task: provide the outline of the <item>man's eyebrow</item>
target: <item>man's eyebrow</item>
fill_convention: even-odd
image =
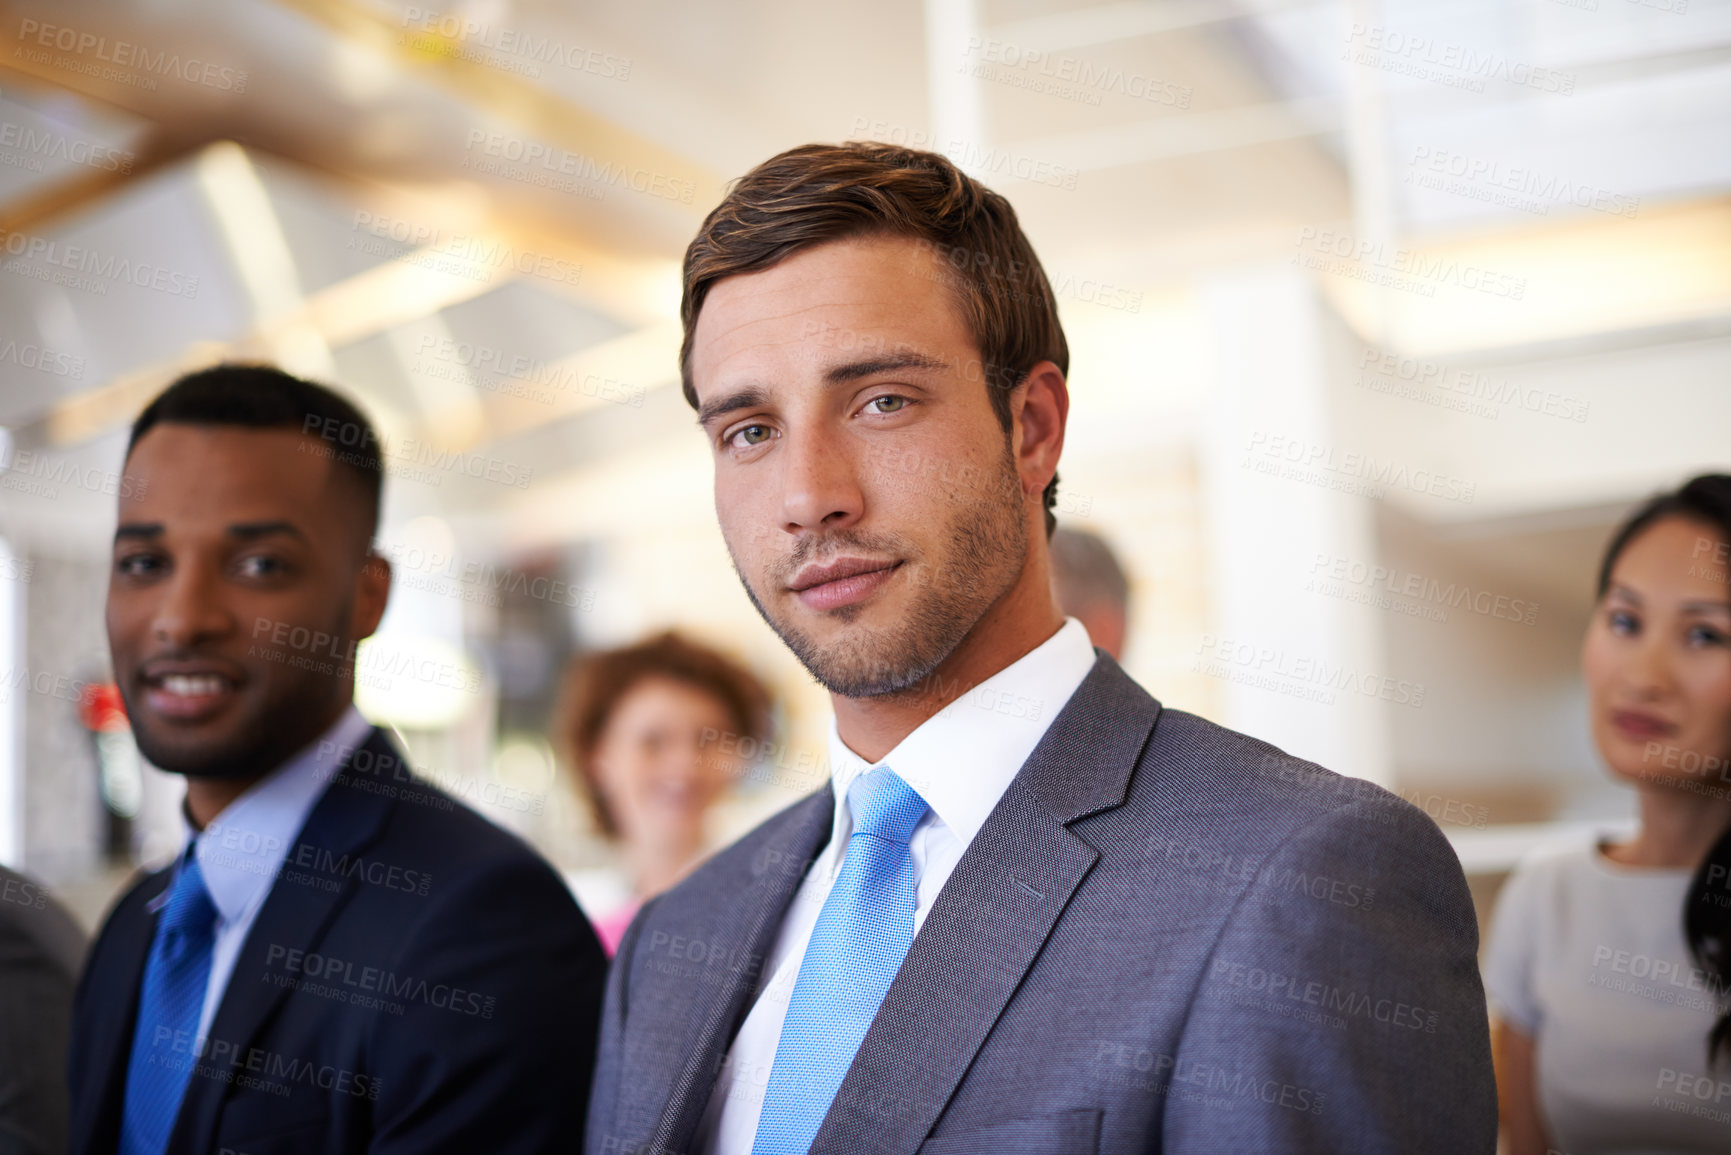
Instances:
[[[283,520],[272,521],[239,523],[229,526],[227,532],[230,537],[248,541],[280,534],[294,537],[306,541],[306,535],[291,522]],[[153,540],[161,538],[165,532],[165,526],[161,523],[125,523],[116,527],[114,543],[118,544],[124,540]]]
[[[845,384],[880,373],[904,369],[939,370],[947,368],[949,363],[938,357],[923,353],[910,351],[901,353],[849,362],[830,367],[824,373],[824,383],[829,386]],[[747,385],[733,392],[703,404],[698,412],[698,423],[706,428],[714,418],[740,409],[767,404],[769,398],[766,390],[756,385]]]
[[[1682,607],[1686,612],[1699,613],[1708,613],[1731,614],[1731,601],[1718,601],[1701,599],[1685,602]]]
[[[886,356],[845,363],[831,367],[824,374],[826,384],[834,385],[847,383],[880,373],[909,368],[928,370],[941,370],[949,365],[943,359],[924,353],[910,351]]]
[[[286,520],[240,523],[229,526],[227,532],[229,536],[249,540],[279,534],[284,534],[306,540],[306,536],[298,527]]]
[[[1637,592],[1619,583],[1613,583],[1607,596],[1618,596],[1639,606],[1643,600]]]
[[[705,403],[699,408],[698,423],[706,428],[715,417],[741,409],[766,404],[768,399],[767,391],[756,385],[749,385],[729,394]]]

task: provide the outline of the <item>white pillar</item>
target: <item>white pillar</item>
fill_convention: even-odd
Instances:
[[[978,58],[968,52],[969,44],[980,35],[979,0],[925,0],[926,53],[931,129],[935,150],[953,154],[951,158],[966,171],[970,167],[966,160],[983,155],[987,148],[984,100],[970,69]]]
[[[1203,292],[1213,338],[1214,387],[1200,451],[1210,577],[1209,632],[1197,640],[1196,666],[1218,680],[1219,721],[1339,772],[1387,783],[1390,777],[1387,713],[1402,690],[1385,667],[1381,623],[1373,610],[1305,589],[1321,558],[1375,560],[1372,499],[1355,494],[1350,454],[1368,447],[1340,445],[1329,414],[1326,370],[1332,328],[1307,274],[1291,265],[1275,265],[1239,271],[1210,280]]]

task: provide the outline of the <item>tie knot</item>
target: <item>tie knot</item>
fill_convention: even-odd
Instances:
[[[196,853],[189,853],[179,871],[161,917],[162,928],[166,933],[186,935],[200,935],[208,932],[216,920],[218,913],[203,879]]]
[[[849,787],[848,797],[855,833],[868,835],[887,841],[906,844],[929,807],[917,792],[887,767],[878,767],[857,778]]]

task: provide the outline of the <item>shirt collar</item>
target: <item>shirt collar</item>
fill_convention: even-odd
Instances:
[[[851,820],[845,800],[853,780],[875,766],[887,766],[916,790],[966,849],[1055,718],[1098,660],[1085,629],[1076,618],[1067,618],[1063,626],[1042,644],[970,690],[917,727],[879,762],[870,764],[842,742],[833,714],[830,729],[830,761],[833,790],[837,800],[831,846],[842,846],[851,835]]]
[[[372,726],[352,704],[336,723],[276,770],[247,789],[216,816],[194,839],[200,869],[211,899],[224,923],[234,923],[263,899],[313,806],[348,755],[368,739]],[[183,813],[183,826],[188,837],[195,836]]]

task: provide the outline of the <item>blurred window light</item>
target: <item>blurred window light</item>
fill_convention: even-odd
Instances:
[[[397,529],[381,535],[379,551],[393,566],[392,589],[388,608],[377,632],[358,647],[355,672],[357,705],[374,723],[434,731],[454,725],[480,703],[488,691],[479,666],[465,653],[462,586],[464,573],[454,533],[444,519],[430,515],[413,518]]]
[[[409,635],[366,639],[358,648],[355,673],[356,702],[361,712],[374,724],[429,731],[448,729],[481,704],[487,688],[480,667],[459,648],[433,637]]]

